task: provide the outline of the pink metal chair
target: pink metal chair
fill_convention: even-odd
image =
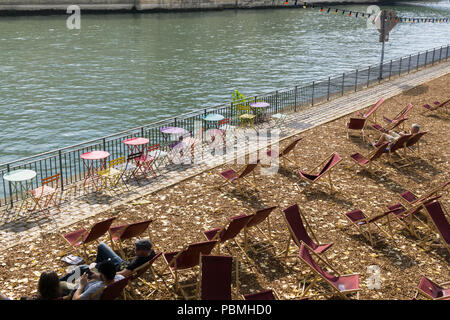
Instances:
[[[153,168],[155,161],[158,157],[158,154],[160,150],[160,144],[156,144],[151,146],[147,147],[145,153],[139,158],[137,158],[137,170],[135,171],[141,171],[141,173],[145,176],[147,176],[147,171],[151,171],[156,178],[157,174]]]
[[[352,293],[357,292],[357,299],[359,299],[359,274],[341,275],[327,262],[314,252],[309,250],[303,243],[300,248],[299,255],[300,258],[316,275],[314,279],[305,290],[302,296],[306,295],[307,292],[313,287],[317,280],[321,278],[327,282],[337,293],[345,299],[348,299],[348,295]],[[311,253],[317,257],[321,261],[325,263],[331,270],[337,274],[337,276],[332,276],[334,275],[328,273],[321,268],[312,257]]]
[[[112,223],[116,218],[115,217],[102,221],[98,222],[92,226],[92,227],[89,231],[83,228],[69,233],[61,236],[75,249],[81,245],[82,245],[83,249],[84,256],[87,257],[86,246],[89,243],[98,240],[102,236],[107,233]]]
[[[42,185],[39,187],[29,191],[31,195],[32,200],[36,203],[32,210],[34,211],[37,207],[41,210],[47,209],[52,202],[56,208],[61,211],[57,202],[55,198],[58,188],[60,177],[59,173],[52,176],[42,179]]]
[[[450,281],[440,284],[436,283],[424,276],[422,276],[417,288],[416,293],[413,299],[417,299],[418,295],[422,295],[426,298],[432,300],[450,300],[450,288],[444,288],[444,286],[449,285]]]
[[[233,257],[228,256],[201,255],[201,278],[199,287],[201,300],[231,300],[232,294],[231,286],[232,282],[232,267]]]
[[[312,171],[313,171],[323,165],[324,165],[320,171],[316,174],[311,174],[305,173],[300,170],[299,171],[300,176],[302,180],[306,181],[309,183],[308,187],[311,186],[318,181],[326,174],[328,174],[330,189],[332,193],[333,191],[333,186],[331,176],[331,171],[342,159],[336,151],[335,153],[331,154],[326,160],[319,164],[316,168],[312,169]]]
[[[321,254],[330,248],[334,243],[324,244],[318,244],[319,242],[312,231],[307,221],[302,214],[297,204],[295,204],[283,210],[284,215],[283,216],[287,224],[290,235],[285,252],[285,258],[287,258],[289,253],[291,238],[297,246],[300,247],[302,243],[312,250],[316,253]],[[308,229],[314,239],[314,241],[309,235],[307,229]],[[304,223],[307,225],[305,229]]]

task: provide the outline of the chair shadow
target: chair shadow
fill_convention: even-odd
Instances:
[[[368,178],[374,180],[374,182],[381,184],[385,188],[395,193],[400,193],[404,191],[405,191],[405,187],[404,187],[393,180],[386,175],[385,175],[381,177],[377,175],[375,175],[368,173],[370,174],[364,175]],[[358,172],[357,175],[362,175],[367,171],[365,170],[363,174],[363,172],[363,171]]]
[[[247,193],[249,192],[243,193],[240,192],[236,189],[233,190],[225,193],[226,194],[249,205],[252,207],[256,208],[263,207],[265,204],[254,194],[256,193]]]

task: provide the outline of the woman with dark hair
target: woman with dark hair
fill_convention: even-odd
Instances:
[[[60,282],[57,273],[53,271],[44,271],[40,276],[38,284],[38,291],[37,295],[30,297],[22,297],[21,300],[55,300],[60,298],[61,296]]]

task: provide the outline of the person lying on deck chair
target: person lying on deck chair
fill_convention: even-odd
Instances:
[[[411,127],[410,132],[403,132],[397,133],[393,131],[389,134],[383,133],[378,140],[371,144],[376,147],[387,141],[391,143],[395,142],[398,139],[402,136],[408,134],[415,134],[419,132],[421,127],[417,124],[412,124]]]
[[[136,257],[130,262],[126,262],[107,245],[103,242],[99,244],[97,252],[96,262],[96,269],[100,263],[106,261],[111,261],[115,268],[118,275],[125,277],[129,276],[132,272],[135,269],[152,259],[155,255],[151,242],[146,239],[140,239],[135,242],[135,253]],[[70,289],[72,281],[77,279],[77,275],[80,276],[88,273],[91,279],[98,279],[101,277],[96,273],[91,271],[88,265],[81,265],[62,277],[59,281],[65,281],[72,280],[66,286]]]
[[[80,282],[76,290],[73,295],[72,300],[99,300],[102,292],[107,286],[117,281],[124,279],[125,277],[116,273],[116,268],[112,261],[104,261],[98,264],[98,268],[100,280],[89,281],[88,277],[88,273],[83,274],[80,279]]]

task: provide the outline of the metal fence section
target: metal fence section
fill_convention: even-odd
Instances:
[[[420,68],[434,65],[439,62],[448,60],[450,53],[449,45],[388,61],[383,64],[383,78],[379,79],[380,64],[330,77],[308,84],[279,90],[269,93],[252,97],[243,102],[236,102],[207,108],[150,124],[79,144],[17,160],[0,165],[0,208],[8,205],[12,206],[24,196],[23,190],[13,194],[13,187],[2,178],[5,173],[20,169],[30,169],[36,171],[38,176],[26,188],[35,188],[39,186],[43,178],[59,173],[61,177],[60,184],[62,190],[84,179],[87,172],[80,157],[83,153],[94,150],[105,150],[111,154],[109,159],[114,159],[128,154],[128,148],[123,144],[123,140],[133,137],[147,137],[150,141],[149,145],[160,144],[162,149],[167,151],[169,148],[161,132],[161,128],[169,126],[182,127],[194,134],[201,129],[202,118],[210,113],[218,113],[229,119],[231,124],[238,125],[239,121],[236,104],[247,104],[258,101],[268,102],[270,106],[266,111],[268,115],[283,112],[300,111],[305,108],[334,99],[348,93],[357,91],[377,84],[383,81],[415,71]]]

